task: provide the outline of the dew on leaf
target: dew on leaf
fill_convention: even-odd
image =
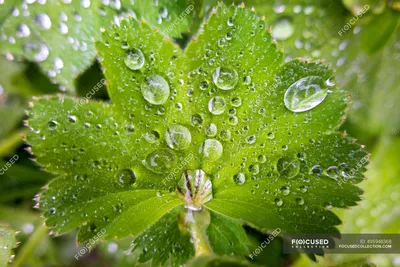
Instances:
[[[258,174],[260,170],[259,169],[259,165],[255,164],[253,164],[249,166],[249,172],[254,175]]]
[[[225,111],[226,103],[224,98],[219,96],[214,96],[216,97],[211,98],[208,104],[208,109],[211,113],[215,115],[219,115],[223,113]]]
[[[267,134],[267,138],[272,140],[273,138],[274,140],[275,136],[274,132],[270,132]]]
[[[339,168],[336,166],[331,166],[326,169],[326,173],[329,178],[336,179],[339,177]]]
[[[176,161],[176,157],[174,153],[174,152],[169,149],[157,149],[148,154],[144,162],[143,162],[146,167],[147,168],[151,171],[155,173],[164,173],[171,169],[173,165],[174,165]]]
[[[276,166],[277,170],[281,177],[288,178],[292,178],[298,174],[300,170],[300,164],[297,158],[290,156],[282,156],[278,161]]]
[[[57,57],[58,58],[54,58],[53,63],[54,69],[56,70],[60,70],[64,67],[64,63],[63,60]]]
[[[152,144],[158,142],[160,138],[160,134],[156,131],[149,131],[151,132],[146,132],[148,133],[143,134],[143,138],[149,143]]]
[[[277,205],[279,207],[283,205],[283,200],[280,198],[276,198],[274,201],[275,205]]]
[[[297,205],[303,205],[304,203],[304,199],[301,197],[297,197],[296,200]]]
[[[67,117],[69,122],[74,123],[78,120],[77,119],[76,116],[71,115]]]
[[[232,106],[236,107],[240,107],[242,103],[242,102],[240,97],[235,97],[233,98],[232,98],[231,102]]]
[[[165,139],[169,147],[176,150],[180,150],[187,149],[189,146],[191,142],[191,134],[188,128],[185,127],[181,125],[173,125],[169,127],[168,128],[165,134]]]
[[[238,75],[237,71],[233,68],[229,66],[221,66],[223,67],[219,67],[214,71],[213,76],[213,80],[215,85],[220,89],[225,90],[229,90],[233,89],[236,85],[238,81]]]
[[[205,132],[206,136],[210,137],[214,137],[217,133],[217,126],[215,124],[211,123],[205,127]]]
[[[231,132],[228,130],[223,130],[220,132],[220,136],[222,140],[226,141],[230,140],[231,136]]]
[[[201,152],[204,158],[205,159],[211,162],[213,162],[219,159],[222,155],[223,151],[223,147],[222,145],[218,140],[214,139],[206,139],[203,143],[200,148],[200,154]]]
[[[48,122],[48,127],[50,130],[54,130],[58,127],[58,123],[57,122],[53,120],[53,121]]]
[[[314,175],[320,176],[322,174],[323,170],[321,166],[319,165],[314,165],[311,169],[311,173],[316,174]]]
[[[202,90],[206,90],[208,87],[208,82],[206,81],[202,81],[200,84],[200,89]]]
[[[254,144],[256,141],[256,136],[255,135],[251,135],[246,138],[246,142],[249,144]]]
[[[52,24],[50,18],[47,14],[43,13],[41,13],[37,15],[35,19],[36,23],[40,26],[41,29],[46,30],[50,29]]]
[[[282,186],[280,189],[281,193],[286,196],[287,195],[289,195],[291,190],[290,191],[290,187],[288,186]]]
[[[66,24],[62,22],[60,23],[58,28],[61,34],[67,34],[68,32],[68,28],[67,24]]]
[[[238,173],[233,176],[233,180],[236,184],[241,185],[245,183],[246,179],[245,175],[242,173]]]
[[[116,175],[117,180],[119,183],[124,185],[127,186],[134,184],[136,181],[136,176],[134,172],[130,169],[122,169],[124,170],[120,170]]]
[[[199,114],[195,114],[191,116],[191,123],[194,125],[199,125],[203,123],[204,121],[203,117]]]
[[[29,27],[25,24],[20,24],[17,28],[16,36],[21,38],[24,37],[28,37],[30,35],[30,31]]]
[[[143,82],[141,86],[141,91],[143,95],[144,98],[150,103],[155,105],[159,105],[164,103],[168,98],[170,93],[170,89],[168,84],[166,80],[162,77],[158,75],[151,75],[144,81]]]
[[[134,48],[126,52],[126,54],[124,58],[124,62],[127,67],[133,70],[137,70],[141,68],[144,65],[145,59],[144,55],[140,49]]]
[[[328,94],[328,90],[326,89],[324,80],[318,76],[308,76],[300,79],[291,85],[286,91],[284,97],[284,101],[286,108],[294,112],[303,112],[312,109],[321,104]]]

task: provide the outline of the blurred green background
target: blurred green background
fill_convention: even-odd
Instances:
[[[63,93],[83,97],[103,78],[101,67],[96,58],[93,41],[99,38],[100,28],[106,28],[127,16],[145,19],[171,37],[183,48],[200,27],[201,22],[205,19],[218,2],[213,0],[174,1],[92,1],[90,8],[82,9],[83,1],[77,0],[65,1],[0,0],[0,126],[0,166],[3,170],[0,174],[0,224],[20,232],[16,237],[19,244],[12,253],[17,255],[11,264],[17,266],[132,266],[136,255],[127,256],[123,251],[129,250],[130,240],[114,241],[102,244],[93,251],[76,261],[74,256],[78,250],[75,241],[75,233],[57,237],[50,236],[39,213],[35,210],[33,198],[52,177],[37,166],[22,139],[26,130],[23,122],[30,99],[35,96]],[[335,210],[343,222],[339,229],[345,233],[400,233],[400,110],[398,106],[400,101],[400,1],[390,0],[280,0],[272,1],[254,0],[245,2],[246,7],[254,7],[257,13],[265,16],[265,21],[277,43],[285,51],[286,61],[299,57],[314,60],[322,60],[336,70],[336,79],[351,96],[351,103],[348,108],[347,119],[340,130],[359,140],[371,154],[366,180],[361,185],[365,192],[364,199],[359,205],[348,210]],[[327,255],[312,262],[306,255],[289,262],[293,266],[400,266],[400,255]],[[45,35],[32,26],[26,40],[20,37],[28,34],[21,24],[32,25],[31,13],[40,12],[50,15],[52,24]],[[278,253],[266,251],[264,256],[272,261],[271,266],[288,266],[288,261],[283,261],[278,247]],[[174,26],[172,31],[166,30],[190,4],[194,8],[191,14]],[[108,101],[106,86],[97,91],[93,98]],[[17,155],[18,161],[8,168],[6,163]],[[44,21],[38,27],[48,27]],[[233,1],[223,1],[228,5]]]

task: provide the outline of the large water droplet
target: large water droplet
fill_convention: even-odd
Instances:
[[[234,175],[233,178],[233,179],[236,184],[241,185],[245,183],[246,179],[245,175],[242,173],[238,173]]]
[[[148,154],[144,162],[143,162],[146,167],[147,168],[151,171],[157,173],[164,173],[171,169],[174,165],[176,163],[176,159],[175,155],[172,150],[166,149],[157,149],[152,152]]]
[[[274,201],[275,204],[279,207],[283,205],[283,200],[280,198],[276,198]]]
[[[209,137],[214,137],[217,133],[217,126],[214,124],[212,123],[208,125],[205,128],[205,134]]]
[[[48,122],[48,127],[50,130],[54,130],[58,127],[58,123],[55,121],[52,121]]]
[[[144,65],[145,59],[144,55],[140,49],[139,49],[134,48],[128,51],[127,50],[124,60],[124,62],[129,69],[135,70],[139,69]]]
[[[218,140],[214,139],[206,139],[203,143],[200,148],[200,152],[202,153],[205,159],[212,162],[218,160],[222,155],[223,151],[223,147],[221,143]]]
[[[180,125],[173,125],[168,128],[165,134],[165,138],[167,143],[170,148],[177,150],[182,150],[188,148],[191,142],[191,134],[188,128],[185,127]]]
[[[280,189],[281,193],[286,196],[287,195],[289,195],[291,190],[290,191],[290,187],[288,186],[282,186]]]
[[[136,176],[134,172],[132,170],[128,169],[123,169],[116,174],[116,179],[117,177],[118,182],[126,186],[134,184],[136,181]]]
[[[219,67],[214,71],[213,76],[213,80],[216,86],[220,89],[225,90],[229,90],[233,89],[236,85],[238,81],[238,74],[237,72],[234,68],[227,66],[223,67]]]
[[[272,29],[272,36],[277,39],[280,40],[285,40],[292,36],[294,32],[294,28],[291,19],[288,17],[282,17],[278,19]]]
[[[281,177],[288,178],[292,178],[298,174],[300,169],[300,164],[298,159],[294,157],[290,156],[285,156],[281,158],[280,158],[277,163],[277,170]]]
[[[284,98],[284,102],[286,107],[290,110],[294,112],[303,112],[311,109],[315,107],[321,103],[327,97],[328,91],[325,86],[325,81],[321,77],[317,76],[308,76],[297,81],[290,86],[285,93]]]
[[[166,80],[162,77],[158,75],[154,75],[147,77],[147,79],[142,83],[141,88],[141,90],[144,98],[150,103],[155,105],[159,105],[164,103],[168,98],[170,93],[170,89],[168,84]]]
[[[326,171],[327,176],[332,179],[336,179],[335,180],[339,178],[340,171],[338,167],[336,166],[331,166],[327,168]]]
[[[50,18],[47,14],[43,13],[41,13],[37,15],[35,19],[36,23],[43,29],[46,30],[50,29],[52,23],[51,22]]]
[[[211,98],[208,104],[208,108],[211,113],[215,115],[217,115],[221,114],[225,111],[226,103],[224,98],[219,96],[214,96],[216,97]]]

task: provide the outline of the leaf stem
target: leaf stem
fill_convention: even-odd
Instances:
[[[197,211],[193,211],[189,209],[187,211],[187,218],[193,218],[190,221],[190,227],[189,227],[191,235],[195,248],[195,252],[196,256],[207,253],[213,253],[206,234],[206,230],[210,222],[210,215],[208,210]]]

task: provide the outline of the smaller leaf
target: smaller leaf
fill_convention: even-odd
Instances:
[[[9,261],[13,259],[12,253],[12,249],[15,247],[16,243],[16,237],[15,239],[16,232],[11,229],[2,225],[0,225],[0,266],[2,267],[7,266]]]
[[[361,46],[363,50],[369,54],[372,54],[378,51],[385,46],[385,45],[394,33],[399,24],[400,20],[400,13],[392,10],[388,8],[386,11],[379,15],[373,18],[367,26],[363,30],[361,38]]]

